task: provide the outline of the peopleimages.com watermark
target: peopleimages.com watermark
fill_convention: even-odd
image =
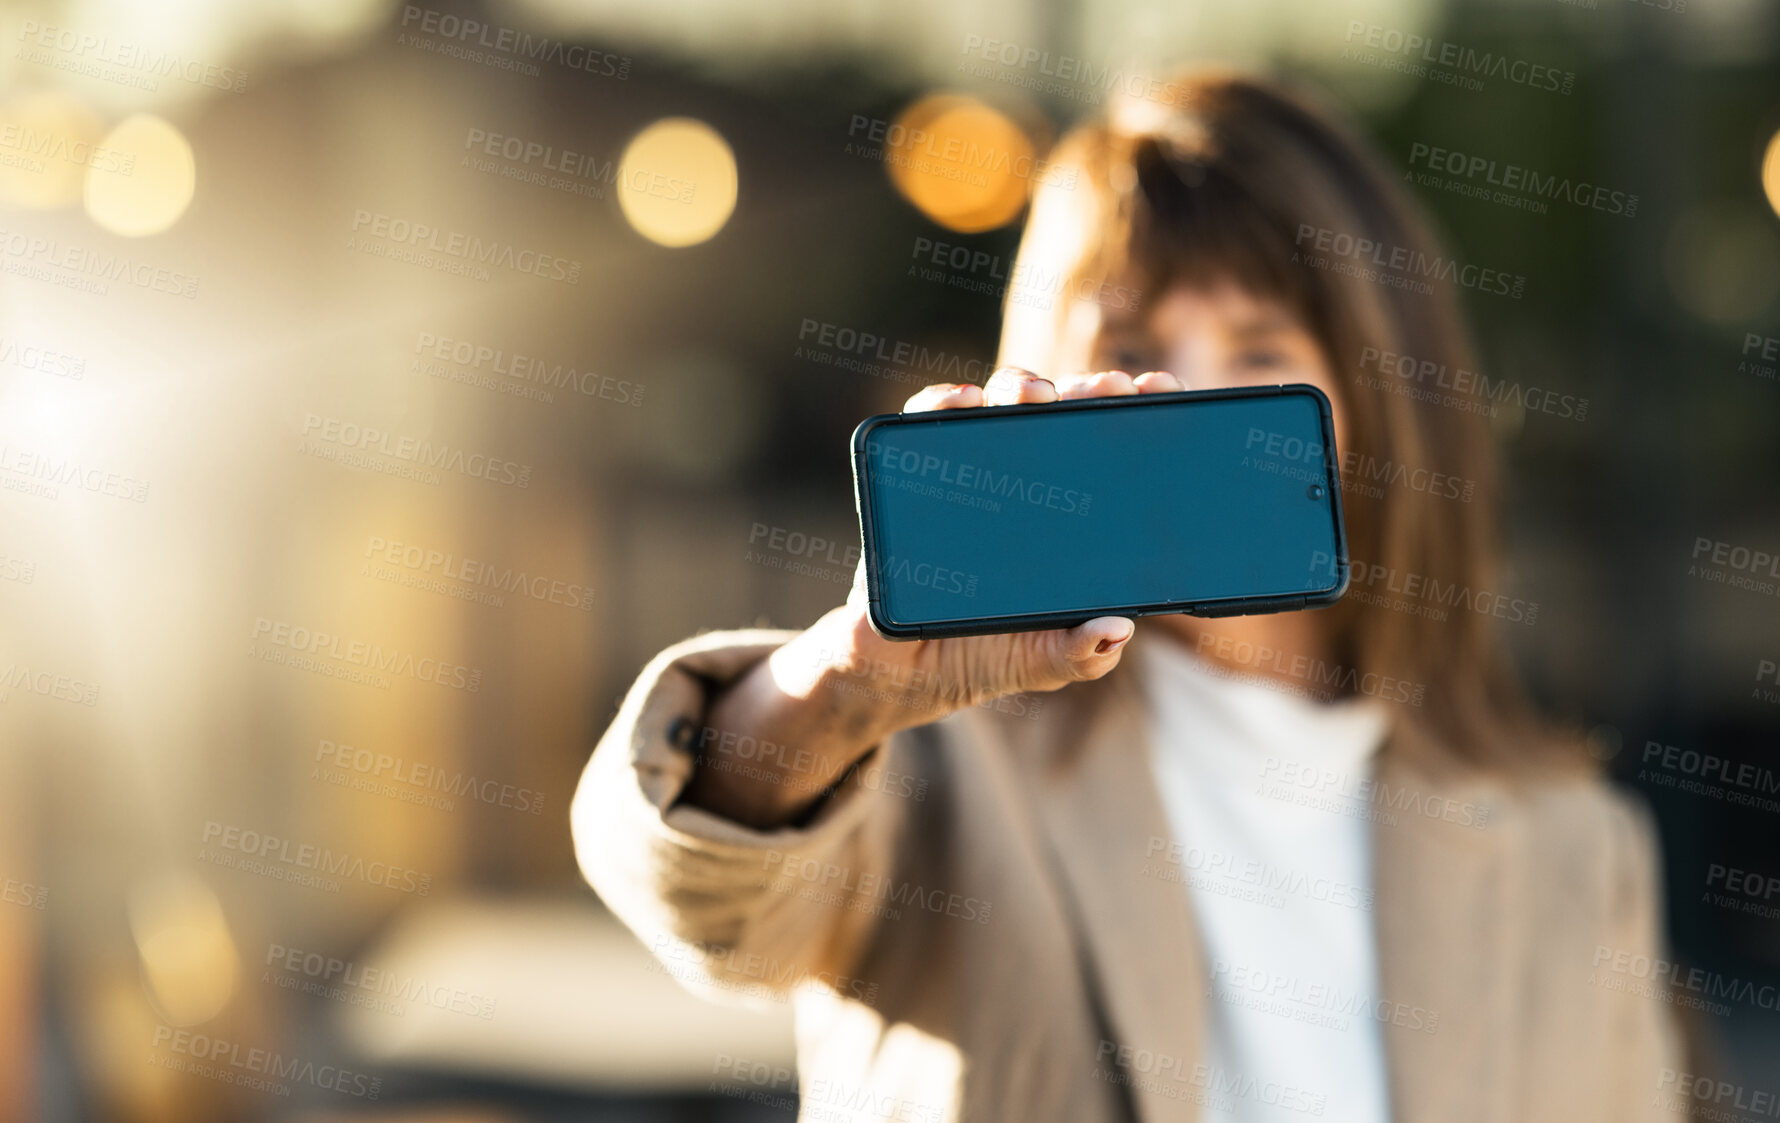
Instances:
[[[355,209],[345,248],[365,254],[488,282],[493,268],[571,285],[577,284],[584,269],[580,261],[529,248],[366,209]]]
[[[1746,331],[1737,369],[1739,373],[1746,373],[1765,380],[1775,380],[1780,377],[1780,338]]]
[[[1286,867],[1153,835],[1148,840],[1140,873],[1162,881],[1189,884],[1199,891],[1278,909],[1285,907],[1288,897],[1368,912],[1374,907],[1373,890],[1294,867]]]
[[[367,539],[360,574],[406,587],[502,608],[508,595],[588,612],[592,611],[594,588],[591,578],[573,582],[446,551],[374,535]]]
[[[1473,501],[1477,482],[1429,468],[1417,467],[1398,461],[1382,460],[1351,448],[1339,455],[1338,469],[1343,492],[1379,499],[1384,496],[1383,483],[1436,497],[1466,502]],[[1245,437],[1245,454],[1239,466],[1314,485],[1327,483],[1327,449],[1318,441],[1305,439],[1297,434],[1251,427]]]
[[[714,1059],[708,1091],[791,1114],[808,1123],[840,1123],[865,1118],[892,1123],[942,1123],[949,1113],[937,1105],[925,1104],[824,1077],[813,1077],[799,1095],[779,1094],[770,1089],[796,1087],[797,1076],[790,1068],[719,1053]]]
[[[1142,291],[1101,278],[1071,278],[1067,270],[1056,265],[1031,261],[1009,262],[998,254],[917,235],[913,242],[906,276],[997,299],[1005,299],[1008,304],[1048,311],[1053,309],[1058,298],[1095,303],[1108,308],[1133,311],[1141,305]]]
[[[21,45],[15,56],[19,60],[150,92],[158,91],[164,78],[190,85],[224,92],[243,93],[246,89],[246,70],[187,57],[175,52],[112,36],[24,20],[17,37]]]
[[[90,708],[98,704],[99,686],[71,675],[34,668],[28,664],[14,661],[0,672],[0,703],[9,702],[14,691],[34,696]]]
[[[1621,948],[1597,945],[1591,957],[1590,984],[1600,989],[1631,994],[1678,1007],[1697,1009],[1722,1017],[1731,1013],[1734,1005],[1774,1012],[1780,1011],[1780,986],[1755,982]]]
[[[572,195],[603,199],[607,188],[618,184],[636,194],[686,205],[694,203],[697,183],[678,174],[632,165],[624,165],[615,157],[601,158],[527,138],[471,126],[467,135],[460,165],[480,173],[534,187],[541,187]]]
[[[1780,660],[1760,657],[1757,661],[1754,679],[1757,685],[1752,689],[1751,698],[1773,704],[1780,704],[1780,689],[1767,689],[1764,683],[1772,683],[1775,687],[1780,688]]]
[[[185,299],[196,299],[200,280],[196,276],[135,259],[116,252],[94,250],[64,241],[0,228],[0,272],[91,295],[108,295],[113,283]]]
[[[976,924],[988,924],[993,911],[992,902],[939,887],[931,887],[879,871],[857,870],[828,861],[771,849],[762,854],[763,875],[759,887],[844,910],[865,913],[890,921],[901,919],[903,909],[926,912]]]
[[[298,451],[316,458],[436,486],[440,481],[439,471],[453,472],[494,484],[524,488],[530,484],[533,467],[486,453],[412,437],[394,435],[381,429],[338,418],[308,413],[304,419]]]
[[[1350,562],[1350,587],[1345,597],[1370,605],[1446,623],[1453,612],[1470,613],[1530,626],[1537,622],[1540,607],[1538,603],[1487,590],[1475,590],[1468,585],[1355,559]],[[1309,572],[1327,572],[1335,559],[1329,553],[1317,552],[1312,555]]]
[[[448,660],[415,653],[280,620],[257,617],[252,628],[249,656],[265,662],[387,689],[390,684],[389,674],[474,693],[479,690],[483,671]]]
[[[650,940],[650,968],[693,986],[716,986],[758,1000],[781,1002],[799,987],[817,986],[840,996],[870,1004],[877,996],[880,984],[826,970],[812,970],[805,965],[754,952],[748,952],[731,945],[684,940],[663,931]]]
[[[0,552],[0,580],[13,581],[22,584],[32,584],[37,572],[37,563],[32,560]]]
[[[342,879],[424,897],[433,887],[433,876],[388,861],[366,860],[361,855],[307,842],[299,842],[212,819],[205,823],[197,860],[288,883],[338,894]]]
[[[902,383],[927,383],[942,382],[983,384],[993,372],[990,362],[943,349],[936,349],[904,340],[896,340],[875,332],[806,317],[801,320],[792,357]]]
[[[1388,287],[1430,296],[1434,291],[1432,282],[1438,281],[1476,292],[1519,300],[1525,294],[1526,276],[1495,268],[1466,263],[1444,254],[1434,254],[1327,227],[1301,222],[1295,230],[1292,263],[1350,276]]]
[[[482,1020],[493,1020],[497,1006],[494,998],[417,975],[358,963],[272,942],[266,949],[261,982],[298,993],[402,1017],[409,1009],[423,1006]]]
[[[446,768],[323,738],[317,742],[311,779],[439,810],[454,811],[458,800],[469,800],[528,814],[539,815],[545,803],[545,793],[460,770]]]
[[[1704,884],[1706,888],[1702,903],[1767,920],[1780,919],[1780,875],[1767,874],[1718,863],[1709,863]]]
[[[1501,53],[1478,49],[1446,39],[1425,36],[1359,20],[1348,21],[1340,58],[1477,92],[1485,88],[1484,78],[1494,79],[1533,90],[1567,95],[1573,92],[1576,73]]]
[[[396,44],[450,58],[531,77],[539,77],[545,64],[621,81],[628,78],[632,63],[631,58],[546,35],[539,35],[413,4],[404,5]]]
[[[861,546],[782,527],[756,522],[751,528],[744,560],[763,567],[846,585],[854,580]]]
[[[1739,762],[1715,753],[1666,744],[1656,740],[1647,740],[1643,749],[1637,781],[1780,815],[1780,770],[1748,761]]]
[[[1629,219],[1636,216],[1640,199],[1639,195],[1605,185],[1544,172],[1524,166],[1417,141],[1411,144],[1409,157],[1410,177],[1419,185],[1541,214],[1549,213],[1549,204],[1554,202]]]
[[[72,458],[53,454],[0,441],[0,489],[54,499],[59,497],[61,488],[69,487],[92,494],[138,503],[146,502],[150,484],[130,472],[104,468]]]
[[[1720,1079],[1669,1068],[1660,1071],[1649,1106],[1662,1108],[1676,1114],[1688,1115],[1718,1123],[1741,1123],[1756,1117],[1771,1118],[1780,1117],[1780,1094]]]
[[[1094,1076],[1104,1082],[1137,1089],[1166,1098],[1193,1102],[1233,1116],[1238,1101],[1245,1100],[1281,1111],[1292,1111],[1320,1118],[1327,1112],[1328,1094],[1308,1089],[1293,1081],[1265,1078],[1217,1065],[1194,1063],[1182,1056],[1102,1039],[1097,1048]]]
[[[1590,399],[1458,367],[1432,359],[1420,358],[1367,346],[1362,349],[1359,373],[1354,374],[1354,383],[1369,389],[1391,392],[1413,400],[1491,417],[1497,416],[1504,404],[1517,406],[1528,413],[1538,413],[1580,422],[1587,418]],[[1378,377],[1366,375],[1366,370],[1377,370]]]
[[[1251,674],[1256,671],[1287,675],[1306,684],[1304,688],[1313,697],[1331,699],[1342,694],[1358,694],[1418,707],[1424,703],[1426,685],[1373,671],[1361,672],[1356,668],[1271,647],[1207,633],[1198,636],[1197,653],[1217,661],[1208,669],[1215,674],[1232,674],[1223,664],[1235,664]],[[1261,685],[1273,685],[1262,679]]]
[[[1489,805],[1458,799],[1375,775],[1370,768],[1350,770],[1292,758],[1269,756],[1258,765],[1255,794],[1305,807],[1394,827],[1404,820],[1426,819],[1472,830],[1487,830],[1494,810]]]
[[[990,175],[1010,177],[1072,190],[1080,173],[1076,166],[1050,164],[1026,150],[1016,151],[1000,146],[979,143],[975,138],[951,133],[935,132],[855,113],[850,118],[843,154],[863,157],[918,174],[986,188]]]
[[[1709,582],[1769,596],[1780,595],[1780,551],[1767,551],[1700,536],[1695,539],[1687,575]]]
[[[1374,782],[1369,772],[1351,773],[1329,767],[1319,767],[1302,762],[1268,757],[1251,792],[1268,799],[1333,815],[1394,827],[1400,821],[1395,813],[1372,805],[1361,789],[1370,790]]]
[[[998,514],[1003,502],[1043,508],[1065,514],[1087,516],[1091,507],[1093,494],[1040,478],[1029,478],[1022,474],[906,449],[879,438],[867,438],[867,455],[884,475],[899,489]]]
[[[520,398],[554,402],[553,391],[567,390],[585,397],[631,406],[641,406],[645,388],[642,383],[557,362],[421,330],[417,335],[410,370],[444,380],[468,384]]]
[[[1042,694],[1015,693],[984,697],[967,681],[951,678],[935,671],[918,669],[841,650],[824,649],[816,653],[808,670],[819,678],[824,671],[833,673],[824,685],[831,690],[920,711],[961,708],[968,705],[1010,716],[1038,719],[1045,705]]]
[[[841,781],[827,779],[826,760],[808,749],[798,748],[704,725],[695,732],[693,746],[699,768],[743,776],[810,794],[820,792]],[[849,772],[860,788],[922,803],[926,799],[930,784],[926,778],[878,764],[857,763]]]
[[[44,172],[49,162],[87,168],[93,171],[120,176],[133,175],[136,153],[93,143],[84,137],[42,128],[31,124],[8,121],[0,123],[0,165],[38,173]]]
[[[8,904],[40,911],[46,908],[50,894],[46,887],[16,880],[11,878],[0,879],[0,904]]]
[[[1211,965],[1212,996],[1221,1003],[1279,1017],[1287,1021],[1346,1033],[1356,1021],[1370,1020],[1430,1035],[1437,1032],[1441,1017],[1438,1011],[1347,989],[1340,984],[1217,957]]]
[[[87,361],[84,357],[0,335],[0,364],[73,381],[85,379]]]
[[[205,822],[201,836],[200,860],[218,866],[238,869],[281,881],[339,893],[342,879],[422,896],[430,892],[433,876],[405,867],[337,850],[213,820]]]
[[[1053,55],[1049,50],[969,33],[964,38],[959,72],[1024,89],[1098,106],[1107,93],[1169,105],[1181,104],[1188,91],[1180,83],[1159,79],[1140,72],[1068,55]]]
[[[152,1066],[183,1073],[250,1090],[286,1097],[291,1095],[293,1085],[303,1084],[368,1100],[377,1100],[380,1094],[383,1078],[353,1071],[336,1064],[322,1063],[260,1047],[245,1047],[239,1042],[209,1034],[159,1024],[154,1030],[149,1062]]]

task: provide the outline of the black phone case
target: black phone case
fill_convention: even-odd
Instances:
[[[1331,404],[1322,390],[1307,384],[1283,384],[1270,386],[1084,399],[1057,403],[983,407],[966,410],[884,414],[867,417],[856,428],[851,439],[855,500],[860,523],[870,625],[880,635],[892,641],[993,634],[1070,627],[1100,616],[1139,616],[1180,613],[1209,617],[1267,613],[1327,605],[1339,601],[1349,586],[1350,572]],[[1103,606],[1087,609],[975,618],[926,624],[900,624],[885,618],[870,490],[865,486],[868,469],[866,438],[874,429],[901,424],[943,422],[950,416],[978,418],[984,415],[1143,407],[1173,400],[1208,400],[1275,396],[1298,393],[1312,397],[1318,404],[1335,536],[1337,583],[1329,590],[1278,597],[1248,597]]]

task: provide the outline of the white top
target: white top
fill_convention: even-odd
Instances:
[[[1200,659],[1175,638],[1155,633],[1140,655],[1153,769],[1173,837],[1152,856],[1149,873],[1185,885],[1203,946],[1208,988],[1206,1063],[1213,1075],[1201,1117],[1204,1123],[1302,1123],[1307,1117],[1346,1123],[1386,1123],[1390,1117],[1378,985],[1368,804],[1352,793],[1362,792],[1389,724],[1384,703],[1370,698],[1324,703],[1294,694],[1289,685],[1236,676]]]

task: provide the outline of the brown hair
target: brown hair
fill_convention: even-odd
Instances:
[[[1051,268],[1067,279],[1066,294],[1105,301],[1228,279],[1294,310],[1317,338],[1339,386],[1350,438],[1342,463],[1356,469],[1342,490],[1352,558],[1451,587],[1472,598],[1501,592],[1493,517],[1498,490],[1493,438],[1485,414],[1397,393],[1395,375],[1361,371],[1365,348],[1476,372],[1452,290],[1459,265],[1444,257],[1419,209],[1358,140],[1299,100],[1253,78],[1211,73],[1185,77],[1171,108],[1141,105],[1149,120],[1096,122],[1070,132],[1052,155],[1052,167],[1074,169],[1074,178],[1055,176],[1037,195],[1015,276]],[[1415,718],[1452,752],[1481,765],[1574,761],[1575,739],[1544,736],[1507,661],[1493,616],[1456,602],[1443,619],[1364,602],[1357,568],[1353,591],[1327,613],[1339,665],[1408,680],[1426,688]],[[1011,287],[1003,361],[1022,330],[1061,339],[1072,299],[1041,312],[1013,307]],[[1458,479],[1459,499],[1450,483],[1423,489],[1405,484],[1421,468]]]

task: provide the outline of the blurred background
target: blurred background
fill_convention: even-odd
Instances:
[[[10,3],[0,13],[0,1115],[9,1120],[755,1120],[795,1115],[788,1009],[703,1005],[607,915],[576,873],[566,810],[585,757],[644,660],[706,627],[806,624],[842,600],[858,553],[845,443],[853,425],[932,381],[982,381],[992,364],[1008,270],[1027,200],[1060,131],[1127,98],[1158,100],[1178,67],[1210,61],[1274,73],[1348,112],[1433,212],[1459,258],[1523,279],[1516,295],[1461,291],[1487,371],[1571,405],[1496,412],[1510,477],[1511,594],[1539,606],[1534,620],[1502,624],[1533,687],[1658,813],[1676,957],[1726,984],[1697,1027],[1735,1080],[1780,1089],[1780,892],[1780,726],[1780,10],[1769,0],[989,0],[983,3],[705,0],[176,0]],[[1489,176],[1435,166],[1434,148],[1520,165],[1638,197],[1633,208],[1508,206],[1474,190]]]

